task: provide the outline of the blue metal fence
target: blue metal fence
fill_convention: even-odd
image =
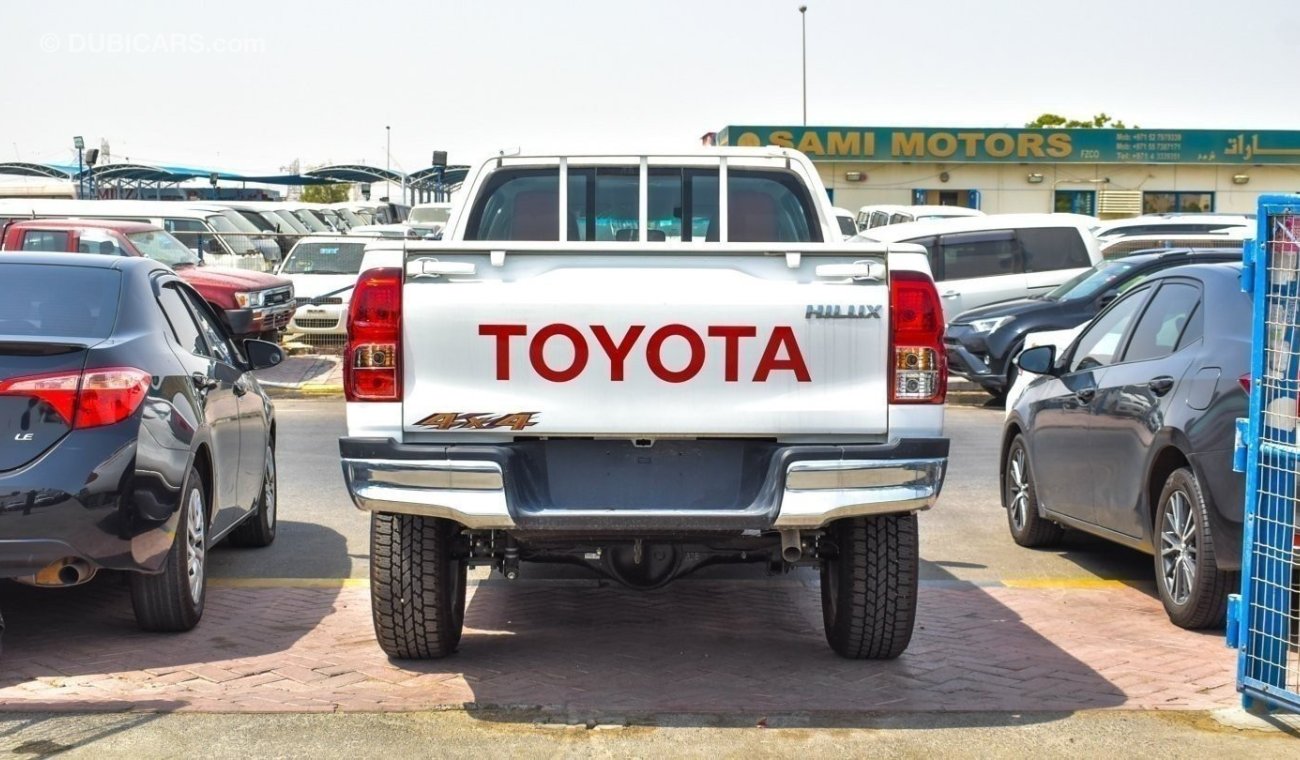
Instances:
[[[1236,464],[1247,473],[1241,591],[1230,600],[1228,631],[1229,644],[1239,649],[1237,684],[1247,707],[1257,698],[1274,707],[1300,711],[1300,651],[1297,647],[1299,586],[1297,572],[1297,469],[1300,465],[1300,443],[1297,439],[1300,397],[1300,196],[1265,195],[1259,199],[1257,240],[1246,248],[1242,286],[1253,295],[1251,393],[1248,419],[1239,421]]]

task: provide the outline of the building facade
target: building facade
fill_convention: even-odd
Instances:
[[[1147,213],[1184,211],[1253,212],[1260,193],[1300,193],[1300,131],[1216,130],[935,128],[931,127],[807,127],[769,126],[727,126],[715,135],[718,144],[741,146],[775,145],[799,149],[815,162],[835,204],[853,211],[870,204],[923,204],[968,206],[990,213],[1063,211],[1115,218]]]

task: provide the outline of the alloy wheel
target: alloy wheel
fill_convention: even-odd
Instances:
[[[1186,604],[1192,593],[1196,580],[1196,568],[1198,544],[1198,526],[1188,498],[1180,489],[1170,495],[1165,511],[1160,536],[1160,552],[1163,571],[1163,581],[1172,601],[1178,605]]]
[[[191,599],[197,603],[202,595],[205,567],[205,518],[202,497],[198,489],[191,489],[188,504],[187,534],[188,564],[187,569]]]
[[[1008,487],[1010,491],[1009,508],[1013,528],[1018,532],[1024,530],[1028,517],[1028,476],[1025,458],[1025,452],[1023,448],[1017,447],[1013,453],[1008,467]]]
[[[277,496],[276,487],[274,451],[268,447],[264,477],[264,487],[262,507],[265,515],[265,521],[268,526],[274,526],[276,519],[276,502]]]

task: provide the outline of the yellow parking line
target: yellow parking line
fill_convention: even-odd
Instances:
[[[365,587],[369,585],[369,579],[363,578],[213,578],[209,580],[211,586],[227,588],[340,588]]]
[[[1133,583],[1119,580],[1096,578],[1076,578],[1031,577],[1025,578],[1002,579],[1002,584],[1008,588],[1031,589],[1065,589],[1069,590],[1086,589],[1114,589],[1128,587]]]

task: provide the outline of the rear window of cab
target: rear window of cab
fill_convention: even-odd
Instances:
[[[728,242],[822,242],[821,226],[803,181],[786,171],[730,168],[727,182]],[[469,214],[466,240],[559,241],[561,236],[560,201],[561,193],[558,168],[502,169],[490,175]],[[565,192],[565,240],[633,242],[640,240],[640,167],[569,167]],[[652,167],[647,170],[646,242],[718,241],[721,237],[719,175],[718,169],[663,167]]]

